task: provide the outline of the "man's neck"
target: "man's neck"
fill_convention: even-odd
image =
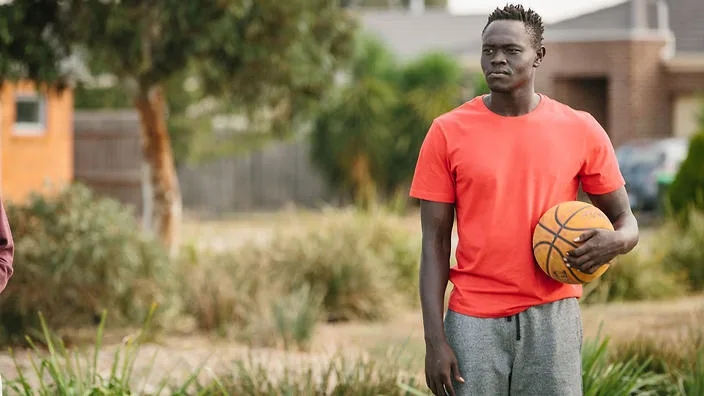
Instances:
[[[513,92],[493,92],[484,99],[485,104],[491,111],[500,115],[509,117],[525,115],[537,107],[540,101],[540,97],[535,92],[531,86],[529,89],[520,89]]]

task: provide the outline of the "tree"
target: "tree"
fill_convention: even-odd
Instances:
[[[303,119],[320,96],[331,86],[338,63],[345,59],[355,24],[335,0],[224,0],[186,1],[179,0],[121,1],[77,0],[51,1],[28,0],[11,2],[0,7],[0,80],[25,78],[62,87],[70,78],[63,65],[75,55],[93,70],[108,70],[127,87],[134,106],[140,114],[146,187],[149,192],[144,216],[150,229],[169,247],[176,247],[181,207],[180,193],[166,121],[168,100],[163,87],[170,79],[189,69],[204,94],[224,98],[233,107],[240,108],[252,123],[263,120],[273,125],[273,129],[284,131]]]
[[[335,95],[326,100],[327,105],[316,120],[311,136],[311,158],[332,185],[339,188],[342,193],[354,195],[357,205],[368,207],[379,198],[407,196],[407,187],[412,176],[420,147],[433,119],[460,104],[462,99],[462,69],[452,56],[442,53],[429,53],[406,65],[398,65],[389,49],[375,37],[360,36],[357,49],[347,76],[348,80]]]

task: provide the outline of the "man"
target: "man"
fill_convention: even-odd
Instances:
[[[578,240],[580,246],[564,257],[568,265],[590,273],[614,257],[629,252],[638,243],[638,227],[630,207],[610,138],[590,114],[578,111],[534,91],[534,76],[547,51],[542,45],[543,24],[540,15],[519,5],[508,5],[491,13],[482,35],[481,63],[491,94],[475,98],[434,120],[421,149],[409,195],[421,200],[422,249],[420,290],[426,346],[426,383],[435,395],[582,395],[581,368],[582,325],[578,301],[582,291],[581,285],[562,284],[546,276],[534,261],[531,244],[532,233],[541,215],[556,203],[577,199],[579,183],[597,208],[603,210],[614,224],[615,231],[602,230],[585,232]],[[456,211],[458,235],[457,266],[450,268],[451,234]],[[454,284],[443,323],[444,297],[448,279]]]

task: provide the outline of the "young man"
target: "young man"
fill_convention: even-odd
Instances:
[[[616,229],[585,232],[579,239],[581,246],[568,253],[567,264],[590,273],[616,256],[630,251],[638,242],[638,227],[630,206],[609,136],[592,116],[562,104],[534,91],[534,75],[546,53],[542,43],[543,25],[539,14],[511,4],[490,14],[482,39],[481,63],[491,94],[478,97],[435,119],[421,148],[410,193],[421,201],[422,245],[420,292],[426,345],[426,382],[435,395],[582,395],[581,366],[582,323],[578,303],[582,286],[562,284],[546,276],[534,262],[531,244],[533,231],[541,215],[556,203],[577,199],[579,183],[595,205],[606,213]],[[451,232],[456,215],[458,235],[457,266],[450,268]],[[448,280],[454,284],[447,313],[443,322],[444,296]]]

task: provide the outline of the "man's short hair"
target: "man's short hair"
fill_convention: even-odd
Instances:
[[[520,4],[508,4],[502,8],[497,8],[489,15],[487,23],[482,32],[483,33],[492,22],[499,20],[514,20],[523,22],[527,30],[531,37],[531,41],[536,49],[541,47],[543,42],[544,25],[541,16],[531,9],[526,9]]]

